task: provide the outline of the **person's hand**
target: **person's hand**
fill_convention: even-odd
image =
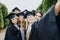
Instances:
[[[60,0],[58,0],[58,1],[55,6],[55,13],[57,16],[60,9]]]

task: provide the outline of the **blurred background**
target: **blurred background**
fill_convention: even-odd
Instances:
[[[57,0],[0,0],[0,40],[4,40],[5,30],[6,32],[6,27],[8,27],[9,21],[8,19],[4,19],[11,11],[13,8],[17,7],[22,11],[26,9],[30,11],[32,10],[36,10],[37,11],[38,10],[42,12],[43,13],[45,13],[51,6],[57,2]]]

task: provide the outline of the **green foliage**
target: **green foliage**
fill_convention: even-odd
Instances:
[[[1,5],[0,6],[0,28],[3,28],[4,26],[3,15],[2,17]]]
[[[4,28],[4,26],[7,26],[9,22],[7,19],[3,19],[8,15],[8,11],[5,5],[0,3],[0,28]]]
[[[42,13],[45,13],[51,6],[57,2],[57,0],[43,0],[42,3],[37,9],[38,10],[42,11]]]
[[[43,6],[41,5],[43,4],[39,5],[40,6],[36,9],[42,11]]]
[[[2,8],[3,18],[4,18],[8,15],[8,11],[5,5],[3,4],[2,3],[2,7],[1,10]],[[4,26],[8,26],[9,22],[8,19],[4,19]]]

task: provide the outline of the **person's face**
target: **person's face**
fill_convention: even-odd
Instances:
[[[24,21],[24,16],[19,16],[19,21]]]
[[[13,11],[17,14],[21,12],[18,10]]]
[[[40,13],[36,13],[35,17],[36,21],[37,21],[41,19],[41,14]]]
[[[30,23],[34,22],[35,20],[34,16],[31,15],[27,17],[27,21]]]
[[[17,24],[17,17],[12,18],[11,20],[13,24]]]

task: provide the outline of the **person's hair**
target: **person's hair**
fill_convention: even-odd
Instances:
[[[29,24],[29,23],[26,19],[26,28],[27,26],[26,30],[28,28]]]
[[[29,23],[27,20],[27,25],[28,27]]]
[[[12,22],[12,20],[10,20],[8,26],[12,26],[13,28],[14,24]]]
[[[29,23],[27,19],[26,23],[27,21],[27,27],[28,27],[30,23]]]
[[[21,27],[22,26],[24,31],[25,29],[26,31],[26,24],[25,20],[23,21],[22,22],[18,20],[18,26]],[[23,25],[21,25],[21,24],[22,24]]]
[[[36,10],[35,15],[38,13],[42,14],[41,15],[42,18],[43,14],[44,13],[37,11]]]

